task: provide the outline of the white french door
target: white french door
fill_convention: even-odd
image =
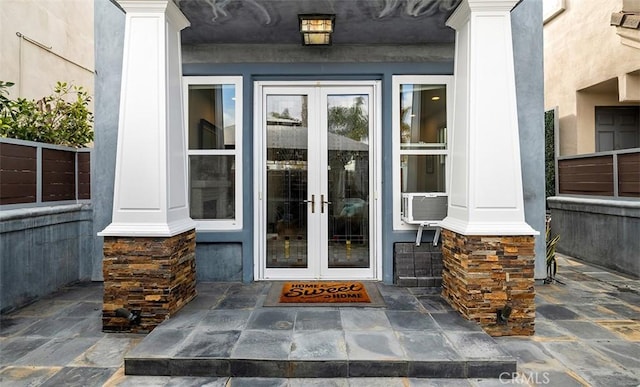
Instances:
[[[375,220],[378,213],[376,148],[375,143],[379,119],[378,83],[368,82],[337,82],[291,83],[256,82],[256,112],[254,123],[256,130],[256,185],[258,193],[256,200],[256,279],[377,279],[380,271],[376,260],[378,224]]]

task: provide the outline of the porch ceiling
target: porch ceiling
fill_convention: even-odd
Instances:
[[[319,13],[336,14],[336,24],[332,44],[403,44],[448,43],[454,42],[454,31],[444,24],[461,0],[174,0],[191,23],[191,26],[182,31],[182,44],[301,44],[301,38],[298,29],[298,14]]]

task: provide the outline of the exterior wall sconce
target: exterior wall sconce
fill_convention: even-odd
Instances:
[[[299,15],[298,14],[300,31],[302,36],[303,45],[331,45],[332,41],[332,34],[335,23],[335,15],[325,14],[303,14]]]

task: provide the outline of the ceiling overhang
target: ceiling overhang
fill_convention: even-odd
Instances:
[[[444,24],[462,0],[174,0],[192,25],[182,31],[182,43],[187,45],[210,44],[300,44],[300,36],[298,15],[318,13],[335,15],[336,28],[333,34],[333,45],[404,45],[446,43],[453,43],[455,39],[454,31]]]

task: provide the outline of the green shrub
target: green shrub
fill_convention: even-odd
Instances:
[[[69,85],[60,81],[55,86],[53,94],[36,101],[19,98],[13,100],[8,98],[8,88],[12,87],[15,83],[0,81],[0,137],[4,137],[62,145],[73,147],[84,147],[93,140],[93,114],[87,109],[92,97],[80,86]]]

